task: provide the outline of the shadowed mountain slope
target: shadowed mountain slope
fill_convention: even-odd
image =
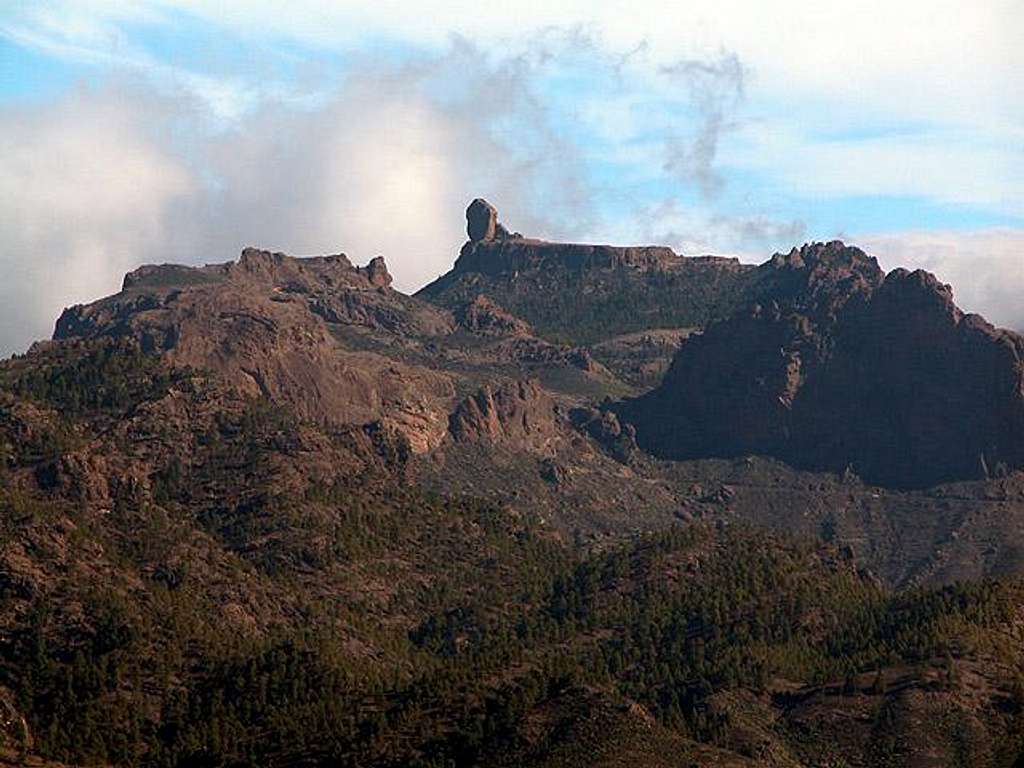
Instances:
[[[701,326],[727,315],[743,302],[755,269],[732,258],[679,256],[667,247],[648,246],[638,247],[552,243],[508,233],[497,221],[497,212],[482,200],[479,209],[470,208],[467,217],[482,216],[491,223],[468,227],[470,239],[463,247],[451,271],[419,291],[417,296],[446,307],[453,307],[483,293],[509,311],[529,322],[544,337],[576,344],[591,344],[622,335],[644,330]]]
[[[661,456],[680,458],[766,454],[809,468],[840,473],[847,467],[871,483],[903,487],[1001,475],[1024,464],[1024,337],[992,326],[976,315],[964,315],[953,303],[951,290],[927,273],[895,270],[885,277],[873,258],[835,241],[813,245],[778,256],[758,269],[762,274],[749,306],[686,340],[659,388],[623,406],[621,415],[636,423],[640,444]]]

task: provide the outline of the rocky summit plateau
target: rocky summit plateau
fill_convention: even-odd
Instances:
[[[756,264],[656,247],[551,243],[512,232],[489,202],[477,198],[466,209],[467,239],[447,273],[411,296],[396,290],[383,257],[355,266],[343,253],[304,259],[247,247],[237,260],[203,266],[143,266],[125,276],[120,293],[63,311],[52,338],[0,364],[0,765],[151,766],[1013,766],[1024,762],[1024,337],[957,308],[951,287],[924,271],[882,270],[872,255],[839,241],[805,244]]]

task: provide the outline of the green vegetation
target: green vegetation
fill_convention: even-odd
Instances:
[[[846,679],[852,692],[851,674],[962,652],[971,635],[1009,622],[1012,588],[989,583],[890,596],[845,567],[818,563],[820,552],[813,547],[781,543],[742,530],[720,534],[696,526],[645,538],[611,553],[572,561],[562,548],[512,530],[496,511],[466,502],[419,499],[412,492],[358,499],[331,490],[327,502],[340,512],[335,533],[343,543],[335,556],[368,569],[381,558],[423,559],[411,576],[433,582],[400,589],[386,601],[391,614],[379,622],[367,616],[373,606],[336,605],[327,597],[303,600],[299,618],[248,637],[218,623],[216,606],[203,603],[201,586],[189,575],[178,581],[152,580],[144,594],[129,598],[111,589],[81,596],[91,629],[78,639],[47,640],[55,626],[44,601],[35,602],[21,635],[3,646],[4,685],[16,691],[41,753],[65,761],[127,765],[409,764],[474,765],[498,743],[514,744],[521,721],[531,709],[577,685],[593,686],[638,700],[671,731],[709,743],[722,742],[729,723],[707,703],[718,691],[765,691],[775,676],[810,684]],[[292,583],[308,561],[281,562],[269,572],[280,583]],[[454,557],[466,543],[464,525],[485,530],[473,544],[487,556]]]
[[[453,307],[471,300],[483,292],[506,310],[530,323],[541,336],[557,343],[588,345],[623,334],[655,328],[704,327],[712,320],[727,316],[744,300],[757,274],[752,271],[733,273],[716,270],[646,271],[575,270],[547,264],[542,272],[480,277],[475,274],[452,273],[424,289],[423,297],[444,306]]]
[[[599,730],[665,739],[665,745],[752,751],[736,741],[745,716],[721,705],[722,697],[753,701],[779,719],[772,736],[813,755],[830,737],[783,723],[789,708],[812,696],[877,697],[868,719],[877,732],[876,754],[899,755],[895,696],[912,670],[935,668],[932,687],[953,697],[968,678],[959,665],[970,657],[1004,668],[997,717],[1002,741],[991,764],[1010,764],[1020,750],[1019,720],[1024,697],[1020,645],[1003,637],[1015,623],[1022,587],[1008,580],[890,594],[828,544],[783,539],[737,526],[693,523],[617,541],[596,552],[570,545],[539,520],[474,499],[428,494],[405,481],[402,452],[371,431],[324,431],[262,401],[233,400],[200,384],[180,389],[181,423],[136,408],[183,377],[144,355],[98,347],[33,368],[16,361],[3,369],[1,444],[9,450],[0,484],[0,692],[26,720],[34,754],[72,764],[127,766],[471,766],[534,751],[530,735],[547,716],[556,738],[597,738]],[[86,439],[117,453],[121,463],[96,475],[42,484],[38,469]],[[128,441],[107,426],[125,413],[140,414]],[[586,764],[587,752],[574,743],[552,765]],[[0,746],[26,738],[19,725],[0,731]],[[64,487],[89,486],[102,502],[88,503]],[[978,741],[965,736],[954,746],[966,756]]]
[[[29,359],[16,358],[0,369],[0,388],[18,396],[47,403],[65,416],[75,417],[85,413],[119,415],[142,402],[158,398],[167,392],[175,378],[156,355],[145,353],[132,343],[109,340],[102,340],[71,346],[52,347]]]

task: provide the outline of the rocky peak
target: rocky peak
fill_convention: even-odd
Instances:
[[[281,253],[246,247],[237,262],[227,264],[223,269],[229,280],[255,283],[292,292],[310,293],[325,289],[346,288],[370,288],[385,287],[390,284],[391,278],[382,257],[374,257],[366,267],[358,268],[343,254],[298,258]]]
[[[380,288],[388,287],[392,284],[393,279],[388,270],[383,256],[375,256],[362,270],[372,286]]]
[[[685,342],[658,390],[623,410],[637,424],[639,444],[665,456],[769,454],[810,468],[840,471],[849,465],[868,482],[917,486],[976,477],[979,467],[1001,463],[1011,467],[1024,465],[1024,446],[1018,436],[1024,428],[1024,338],[963,314],[953,303],[952,289],[927,272],[897,269],[885,277],[874,258],[836,241],[810,244],[775,256],[761,267],[753,304]]]
[[[478,198],[473,200],[466,210],[467,231],[470,241],[477,242],[508,238],[509,234],[505,227],[498,222],[497,211],[495,207],[482,198]]]
[[[758,299],[770,301],[819,318],[832,317],[851,299],[867,297],[882,284],[885,275],[874,258],[859,249],[836,240],[826,243],[816,242],[792,249],[788,254],[776,254],[760,268],[763,280],[756,294]]]
[[[943,316],[955,323],[960,321],[962,314],[954,302],[952,286],[941,282],[935,275],[920,269],[912,272],[898,267],[890,272],[877,292],[874,301],[882,303],[890,303],[919,311],[924,311]]]
[[[268,282],[272,281],[286,263],[287,257],[282,253],[276,253],[252,247],[246,247],[242,251],[238,260],[230,270],[236,275],[244,274],[263,279]]]
[[[840,240],[806,243],[799,248],[794,247],[788,254],[775,253],[769,263],[775,268],[808,269],[826,267],[824,268],[874,271],[878,269],[877,260],[854,246],[848,246]]]

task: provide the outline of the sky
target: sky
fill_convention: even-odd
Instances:
[[[491,200],[508,228],[535,237],[595,242],[668,244],[684,255],[722,254],[757,263],[805,241],[843,239],[878,257],[883,267],[925,268],[952,285],[959,305],[1006,327],[1024,329],[1024,4],[1019,0],[680,1],[468,3],[157,0],[0,0],[0,355],[23,351],[34,339],[47,338],[61,309],[118,291],[123,274],[142,263],[211,263],[232,260],[247,244],[299,255],[344,252],[357,264],[383,254],[399,288],[411,292],[448,270],[465,238],[464,206],[476,196]]]

